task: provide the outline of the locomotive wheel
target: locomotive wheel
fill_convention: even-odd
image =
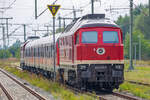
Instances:
[[[115,88],[114,83],[106,83],[105,89],[110,92],[112,92],[114,88]]]

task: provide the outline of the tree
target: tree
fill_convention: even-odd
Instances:
[[[150,60],[150,52],[149,54],[150,50],[150,45],[149,41],[145,39],[143,33],[139,30],[137,30],[133,32],[133,43],[137,43],[138,44],[137,47],[138,45],[136,52],[137,56],[140,56],[138,55],[139,53],[139,38],[140,36],[142,47],[142,51],[141,49],[142,53],[142,59],[148,60],[149,58]],[[129,32],[128,34],[127,32],[126,37],[124,48],[124,54],[125,58],[129,59],[129,39],[130,41],[129,36]],[[133,54],[134,56],[134,53]]]
[[[56,34],[64,31],[64,28],[57,28],[56,30]]]
[[[123,32],[123,40],[125,40],[126,33],[129,33],[129,16],[125,15],[124,17],[120,16],[116,22],[121,28]]]
[[[13,55],[11,56],[14,57],[19,58],[20,56],[20,46],[21,44],[20,40],[18,40],[9,48],[9,52]]]
[[[11,52],[10,54],[9,50],[0,50],[0,58],[4,58],[2,59],[12,57]]]

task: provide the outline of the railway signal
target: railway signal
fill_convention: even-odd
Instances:
[[[55,43],[55,16],[58,11],[60,7],[60,5],[47,5],[47,6],[51,13],[53,17],[53,42],[54,46],[53,44],[54,57],[54,82],[56,79],[56,69],[55,62],[56,64],[55,59],[56,58],[55,55],[56,57],[55,52],[56,48]]]

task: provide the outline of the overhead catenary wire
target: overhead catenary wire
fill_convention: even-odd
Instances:
[[[13,7],[12,6],[16,1],[17,0],[15,0],[7,7],[9,8]],[[5,12],[7,9],[4,10],[4,11]]]
[[[44,12],[48,10],[48,8],[45,8],[39,15],[35,15],[35,19],[36,18],[40,17],[43,13],[46,13]],[[56,0],[51,4],[55,4],[58,0]],[[36,1],[38,0],[34,0]],[[36,7],[35,9],[37,9]],[[35,13],[37,13],[36,11]]]
[[[31,22],[35,22],[34,25],[32,25],[34,27],[34,25],[36,25],[38,21],[36,21],[34,20],[34,17],[33,17],[34,15],[33,15],[30,17],[31,19],[27,20]],[[82,3],[83,6],[81,8],[83,7],[83,10],[85,10],[85,7],[87,7],[88,5],[90,5],[91,2],[89,2],[89,3],[88,2]],[[75,8],[77,8],[77,5],[75,5],[76,3],[75,2],[76,2],[76,0],[75,1],[71,1],[72,3],[74,3],[73,5],[75,6]],[[96,0],[100,2],[101,1],[101,4],[103,6],[103,3],[104,1],[101,0]],[[65,15],[69,16],[70,14],[72,14],[72,12],[69,12],[68,14]],[[65,5],[65,3],[64,0],[60,0],[61,2],[64,2]],[[12,0],[12,1],[15,1],[15,0]],[[115,15],[112,14],[113,16]],[[48,2],[48,0],[46,0]],[[86,3],[88,3],[87,5]],[[84,8],[83,6],[85,6]],[[51,23],[48,21],[49,23]],[[31,29],[29,29],[30,31]],[[90,1],[90,0],[87,1]],[[110,0],[109,1],[110,2]],[[41,1],[42,1],[42,0]],[[117,1],[117,0],[116,0]],[[43,3],[42,4],[43,4]],[[62,4],[62,3],[61,3]],[[60,12],[61,13],[61,12]]]

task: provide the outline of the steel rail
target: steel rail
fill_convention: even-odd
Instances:
[[[8,100],[13,100],[9,93],[7,91],[1,83],[0,84],[0,88],[2,89],[6,96],[7,96]]]
[[[93,93],[85,91],[79,90],[81,89],[74,88],[70,86],[66,85],[63,86],[71,90],[75,93],[83,93],[89,95],[93,97],[98,98],[98,100],[108,100],[103,97],[98,95],[93,95]]]
[[[130,100],[139,100],[139,99],[132,96],[124,95],[126,94],[121,94],[117,92],[113,92],[112,95],[118,96],[118,97]]]
[[[67,85],[67,86],[65,85],[66,88],[68,88],[74,92],[76,93],[83,93],[95,97],[95,98],[98,98],[98,100],[108,100],[108,99],[106,99],[106,97],[103,97],[102,95],[98,95],[97,93],[95,96],[93,95],[93,93],[87,91],[82,91],[83,90],[77,89],[77,88],[73,88],[73,87]],[[112,92],[112,94],[111,94],[112,96],[115,96],[120,98],[127,99],[127,100],[140,100],[137,98],[136,97],[128,96],[129,95],[122,94],[117,92]],[[106,94],[105,95],[106,96]],[[110,94],[109,95],[110,95]]]
[[[150,84],[141,82],[134,81],[128,80],[124,80],[127,82],[134,84],[142,85],[150,87]]]

